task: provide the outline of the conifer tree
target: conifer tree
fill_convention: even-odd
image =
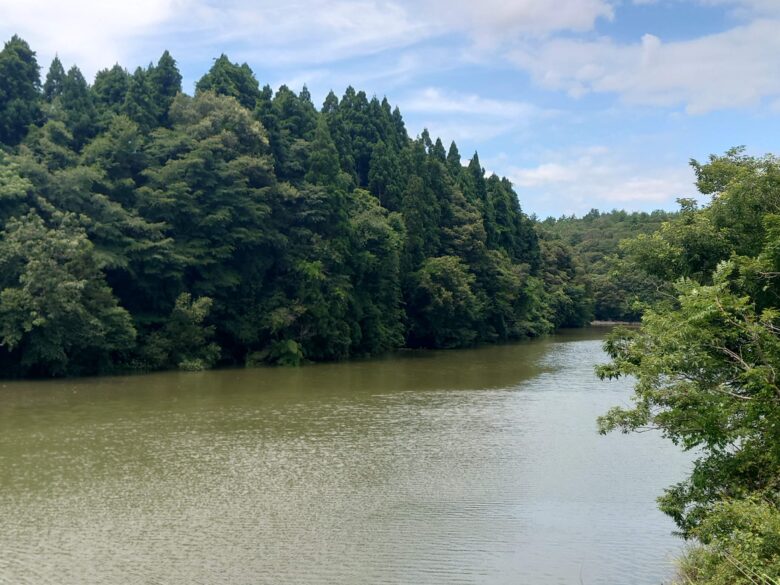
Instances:
[[[369,180],[369,191],[378,198],[384,207],[392,211],[400,210],[401,200],[402,182],[398,157],[384,142],[380,141],[374,146],[370,163]]]
[[[242,106],[252,111],[255,107],[260,96],[259,84],[250,67],[245,63],[241,65],[232,63],[226,55],[222,54],[214,63],[210,70],[196,83],[196,92],[212,91],[218,94],[229,96],[236,98]]]
[[[321,111],[323,114],[330,115],[335,114],[338,110],[339,106],[339,102],[338,98],[331,89],[327,95],[324,101],[323,106]]]
[[[487,243],[489,247],[494,248],[497,243],[497,239],[495,219],[495,214],[492,202],[488,196],[484,169],[482,167],[479,160],[478,154],[475,152],[467,168],[471,181],[473,197],[480,207],[487,237]]]
[[[159,109],[154,101],[155,95],[149,78],[150,74],[149,70],[138,67],[130,78],[124,102],[121,111],[137,124],[142,130],[147,132],[157,126],[159,118]]]
[[[62,64],[58,56],[55,56],[49,68],[43,87],[43,96],[45,101],[50,103],[56,98],[62,95],[63,88],[66,74]]]
[[[305,177],[307,181],[327,187],[335,188],[339,186],[339,180],[340,170],[337,151],[330,134],[327,123],[323,117],[319,117],[310,150],[308,170]]]
[[[78,67],[73,66],[68,72],[64,80],[60,100],[61,105],[64,115],[66,125],[73,136],[75,150],[80,150],[87,141],[94,137],[97,132],[96,112],[87,83]]]
[[[150,70],[148,80],[152,94],[153,94],[158,116],[157,124],[167,126],[168,124],[168,111],[174,99],[181,91],[182,77],[177,66],[176,62],[166,49],[159,59],[157,65]]]
[[[462,170],[461,157],[456,144],[453,140],[450,145],[446,158],[448,167],[453,177],[458,178]]]
[[[4,46],[0,54],[0,143],[12,146],[18,144],[26,134],[29,126],[40,120],[40,73],[35,54],[24,40],[15,35]]]
[[[435,143],[431,148],[431,155],[437,160],[445,164],[447,159],[447,154],[445,150],[442,142],[440,138],[437,138]]]
[[[125,102],[130,82],[130,76],[128,72],[118,64],[116,64],[109,69],[103,69],[96,74],[95,81],[91,88],[94,104],[99,114],[102,118],[106,118],[121,111]],[[102,125],[106,125],[105,120]]]

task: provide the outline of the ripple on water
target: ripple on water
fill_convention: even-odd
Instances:
[[[457,584],[658,583],[670,573],[669,557],[680,545],[669,534],[673,526],[655,509],[655,496],[684,473],[688,462],[656,437],[598,437],[594,417],[629,394],[628,384],[603,384],[592,377],[592,366],[603,358],[598,340],[576,339],[560,342],[554,339],[513,346],[302,369],[212,373],[202,376],[169,375],[87,382],[63,403],[58,384],[49,384],[34,398],[23,392],[1,396],[7,414],[0,413],[0,584],[152,583],[307,584]]]

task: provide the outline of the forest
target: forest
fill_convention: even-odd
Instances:
[[[572,247],[525,215],[509,180],[485,173],[475,152],[464,166],[459,149],[427,134],[410,138],[398,107],[349,87],[340,99],[332,91],[318,110],[305,86],[301,92],[260,86],[249,66],[220,57],[197,83],[194,97],[183,93],[177,62],[166,51],[155,64],[130,72],[118,65],[98,72],[90,85],[76,66],[67,71],[56,57],[43,77],[34,52],[23,39],[13,37],[0,54],[0,369],[4,376],[37,377],[176,368],[201,369],[216,365],[287,364],[370,355],[401,347],[449,348],[536,336],[564,326],[581,326],[593,317],[593,301],[587,276]]]
[[[548,218],[538,224],[538,230],[547,241],[557,240],[559,246],[563,246],[566,254],[573,255],[580,271],[584,273],[589,305],[595,320],[638,323],[645,308],[659,298],[659,291],[663,289],[663,281],[643,268],[627,251],[622,242],[640,234],[650,234],[675,217],[676,213],[658,210],[651,213],[618,211],[604,212],[593,209],[582,217],[564,216],[557,218]]]

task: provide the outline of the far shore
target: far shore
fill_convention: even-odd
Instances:
[[[595,320],[590,322],[590,326],[595,327],[621,326],[626,326],[637,327],[641,325],[641,322],[635,321],[622,321],[600,320]]]

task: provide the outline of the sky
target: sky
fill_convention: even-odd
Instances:
[[[167,48],[179,64],[188,94],[220,53],[251,66],[261,85],[308,87],[318,108],[331,88],[339,97],[349,85],[399,106],[412,137],[426,128],[447,145],[455,139],[465,163],[476,150],[485,169],[512,180],[524,211],[542,217],[587,213],[591,208],[639,210],[676,209],[676,198],[697,196],[689,159],[701,160],[742,144],[750,154],[780,153],[780,0],[289,0],[285,2],[260,0],[0,0],[0,40],[19,34],[36,52],[44,73],[56,53],[67,67],[76,64],[90,81],[98,70],[119,63],[130,70],[156,60]]]

